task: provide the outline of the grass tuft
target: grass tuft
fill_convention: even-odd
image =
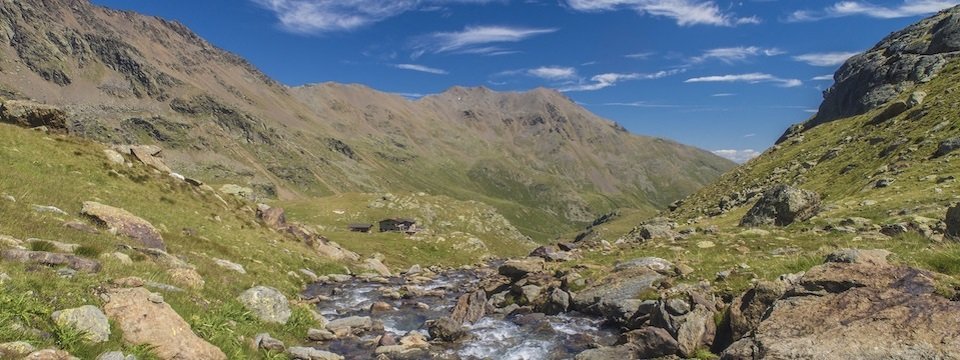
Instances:
[[[80,246],[74,250],[74,255],[90,258],[96,259],[101,255],[102,251],[100,248],[92,246]]]
[[[52,243],[47,241],[39,240],[41,241],[35,241],[31,242],[29,246],[30,250],[34,251],[49,252],[53,252],[56,250],[56,246]]]

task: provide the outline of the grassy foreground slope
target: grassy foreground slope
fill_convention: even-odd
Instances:
[[[900,97],[868,113],[820,125],[769,150],[761,156],[721,177],[717,182],[688,197],[677,210],[660,214],[680,224],[676,230],[692,232],[678,240],[666,241],[654,240],[589,255],[585,261],[603,264],[639,256],[658,256],[690,266],[695,272],[688,277],[692,281],[703,280],[716,281],[718,272],[730,276],[720,283],[734,290],[742,289],[754,278],[775,278],[781,274],[802,271],[821,261],[824,254],[844,247],[889,249],[901,262],[955,276],[960,275],[960,245],[940,236],[947,208],[960,200],[960,190],[955,180],[960,174],[960,154],[954,153],[939,157],[934,156],[943,141],[960,137],[960,119],[957,114],[960,103],[960,62],[954,61],[930,82],[905,90]],[[811,220],[780,228],[745,229],[739,226],[740,221],[766,188],[780,182],[819,193],[823,200],[823,211]],[[594,228],[594,238],[612,243],[627,236],[643,219],[626,215]],[[906,101],[916,92],[926,93],[922,103],[883,121],[882,112],[899,101]],[[888,237],[877,230],[896,224],[903,225],[908,231]],[[852,223],[867,224],[863,226],[852,225],[854,231],[844,225]]]

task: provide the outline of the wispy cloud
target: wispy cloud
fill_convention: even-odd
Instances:
[[[544,79],[553,81],[571,79],[577,77],[576,69],[569,67],[546,66],[527,70],[528,75]]]
[[[842,64],[851,57],[858,54],[860,52],[826,52],[822,53],[814,53],[798,55],[793,57],[794,60],[806,63],[813,66],[832,67]]]
[[[536,28],[501,26],[470,26],[461,31],[451,32],[438,32],[419,37],[415,41],[415,51],[413,57],[415,58],[427,52],[438,53],[458,53],[492,55],[502,55],[516,52],[516,51],[491,44],[516,43],[535,36],[547,34],[559,31],[555,28]]]
[[[739,17],[734,14],[723,11],[714,1],[694,0],[565,0],[567,5],[572,9],[579,11],[590,12],[612,11],[623,9],[630,9],[642,14],[669,18],[675,20],[678,25],[683,26],[700,25],[731,26],[761,23],[760,19],[754,16],[746,17]]]
[[[718,93],[710,95],[712,97],[729,97],[737,95],[733,93]]]
[[[645,60],[656,54],[655,52],[638,52],[640,53],[636,53],[624,55],[624,58],[640,60]]]
[[[684,69],[674,69],[670,70],[665,70],[653,73],[608,73],[596,75],[590,78],[589,81],[581,80],[579,83],[562,87],[557,91],[565,92],[588,91],[594,91],[614,86],[618,83],[625,81],[638,80],[651,80],[658,79],[678,74],[684,72]]]
[[[762,154],[760,152],[753,149],[724,149],[722,150],[716,150],[712,152],[717,155],[728,159],[738,163],[744,163]]]
[[[638,101],[634,102],[619,102],[605,103],[601,105],[608,106],[623,106],[628,107],[651,108],[672,108],[681,107],[678,105],[661,104],[646,102],[648,101]]]
[[[755,46],[744,47],[729,47],[706,50],[702,55],[691,58],[690,61],[696,63],[704,62],[711,59],[715,59],[729,64],[736,62],[744,61],[751,57],[760,56],[775,56],[785,54],[785,51],[775,48],[762,48]]]
[[[825,75],[823,75],[814,77],[810,80],[817,81],[832,81],[834,80],[834,76],[829,74]]]
[[[395,64],[394,67],[399,69],[415,71],[433,74],[444,75],[449,73],[445,70],[439,69],[421,65],[413,64]]]
[[[251,0],[274,14],[283,28],[295,33],[310,33],[314,34],[354,30],[401,14],[409,11],[433,8],[447,4],[480,4],[492,2],[497,0]]]
[[[801,80],[795,79],[786,79],[763,73],[748,73],[746,74],[742,74],[720,75],[700,77],[691,78],[686,80],[685,83],[721,82],[742,82],[754,84],[755,83],[775,83],[779,86],[784,87],[795,87],[800,86],[803,84]]]
[[[840,1],[821,10],[801,10],[793,12],[786,20],[792,22],[815,21],[824,19],[851,16],[865,16],[884,19],[908,17],[930,14],[960,4],[960,0],[904,0],[895,5],[889,6],[883,6],[863,1]]]

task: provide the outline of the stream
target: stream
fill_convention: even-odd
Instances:
[[[383,331],[374,330],[357,337],[353,336],[311,344],[316,348],[337,353],[348,359],[375,359],[376,338],[384,333],[390,333],[397,339],[413,330],[427,336],[425,321],[449,315],[459,296],[482,280],[482,270],[451,270],[428,278],[415,278],[414,282],[398,277],[373,282],[355,278],[341,283],[318,283],[308,286],[304,293],[307,298],[318,297],[322,299],[317,305],[317,310],[331,321],[352,316],[367,316],[383,324]],[[551,316],[529,312],[511,315],[489,313],[477,323],[466,325],[468,336],[453,343],[431,343],[429,358],[475,360],[481,359],[536,360],[571,359],[580,352],[598,345],[612,345],[617,339],[617,332],[603,327],[601,319],[584,316],[574,312]],[[371,304],[383,302],[394,306],[392,311],[371,311]],[[405,294],[401,299],[397,292]]]

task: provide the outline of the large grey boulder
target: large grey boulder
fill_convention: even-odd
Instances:
[[[804,221],[814,216],[820,211],[821,203],[820,197],[817,193],[792,187],[784,184],[778,184],[767,190],[754,207],[750,209],[740,222],[741,226],[749,227],[766,226],[786,226],[798,221]]]
[[[81,213],[92,218],[108,227],[115,229],[118,233],[131,238],[139,242],[145,247],[166,251],[165,243],[158,229],[154,227],[151,223],[125,210],[91,201],[83,202]]]
[[[646,327],[628,332],[621,335],[618,344],[632,344],[638,357],[646,359],[651,358],[657,358],[677,354],[680,349],[676,340],[665,329],[653,327]]]
[[[960,240],[960,203],[948,209],[947,214],[945,219],[946,227],[946,235],[951,238],[955,240]]]
[[[292,314],[287,298],[277,290],[273,288],[264,286],[257,286],[243,292],[238,298],[241,303],[258,318],[262,321],[270,323],[286,324]]]
[[[451,313],[450,317],[454,320],[462,324],[465,323],[475,323],[481,319],[485,314],[485,309],[487,300],[485,291],[481,290],[477,290],[463,295],[459,298]]]
[[[952,139],[945,140],[940,143],[937,150],[934,155],[934,157],[941,157],[949,154],[959,149],[960,149],[960,138],[954,138]]]
[[[649,298],[656,297],[659,284],[667,277],[662,274],[646,268],[632,268],[626,270],[616,271],[602,278],[590,286],[576,293],[572,298],[572,309],[588,314],[604,316],[613,323],[624,325]]]
[[[543,272],[545,265],[544,259],[535,257],[529,257],[522,259],[512,259],[507,261],[498,268],[498,273],[513,279],[519,279],[531,273]]]
[[[331,321],[326,325],[326,329],[335,333],[342,330],[348,330],[356,332],[363,332],[371,330],[374,325],[373,321],[370,317],[362,316],[351,316],[344,318],[338,319]]]
[[[111,333],[109,321],[106,316],[99,308],[90,305],[86,305],[77,308],[61,310],[53,313],[52,318],[55,324],[59,326],[67,326],[84,332],[87,340],[92,343],[99,343],[108,341]]]

